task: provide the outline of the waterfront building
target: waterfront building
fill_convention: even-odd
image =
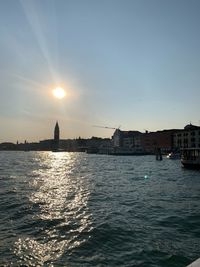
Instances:
[[[186,125],[183,130],[180,130],[173,134],[175,135],[173,137],[174,141],[174,146],[176,149],[187,148],[200,148],[200,126],[196,126],[191,124],[187,125]]]
[[[89,153],[94,153],[105,154],[109,154],[111,150],[111,139],[107,138],[93,137],[91,138],[86,140],[86,147],[87,147],[86,151]]]
[[[4,142],[0,144],[0,150],[16,150],[17,149],[17,145],[11,142]]]
[[[112,137],[112,140],[114,152],[121,154],[137,153],[141,153],[143,152],[143,148],[141,142],[141,137],[142,133],[138,131],[123,131],[119,129],[116,129]]]
[[[152,132],[146,132],[142,134],[141,139],[141,143],[143,147],[145,152],[150,153],[155,153],[155,150],[159,148],[162,152],[163,153],[171,152],[172,151],[174,146],[173,141],[173,134],[178,130],[172,129],[168,130],[167,130]]]
[[[40,150],[45,151],[47,151],[52,150],[53,140],[51,139],[46,139],[48,140],[43,140],[39,141],[39,146]]]

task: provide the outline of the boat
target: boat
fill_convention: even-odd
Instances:
[[[180,159],[181,157],[180,153],[178,152],[172,152],[168,154],[167,157],[169,159]]]
[[[181,163],[182,163],[184,167],[189,168],[200,169],[200,148],[185,148],[181,150]]]
[[[51,152],[65,152],[65,150],[63,149],[52,149]]]
[[[186,267],[199,267],[200,265],[200,258],[198,259],[197,260],[193,262],[189,265]]]

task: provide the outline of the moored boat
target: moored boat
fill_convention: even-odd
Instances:
[[[181,156],[179,152],[172,152],[168,154],[167,157],[167,158],[172,159],[180,159]]]
[[[189,168],[193,168],[200,169],[200,148],[185,148],[181,150],[181,163],[182,163],[184,167]]]
[[[200,258],[198,259],[197,260],[193,262],[189,265],[186,267],[199,267],[200,265]]]

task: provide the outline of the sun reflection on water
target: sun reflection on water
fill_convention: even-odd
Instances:
[[[79,154],[67,153],[62,152],[56,153],[49,153],[51,152],[37,154],[38,159],[38,170],[33,170],[32,175],[33,178],[29,185],[33,189],[33,193],[29,197],[30,202],[38,207],[38,211],[32,218],[38,230],[38,237],[22,237],[15,243],[15,253],[20,259],[20,264],[28,264],[28,266],[40,266],[47,262],[51,263],[61,256],[64,252],[69,253],[74,248],[86,241],[81,235],[83,233],[88,233],[88,239],[89,237],[89,233],[92,229],[92,217],[88,208],[88,198],[90,194],[88,183],[81,174],[80,168],[76,167],[80,165],[80,158]]]

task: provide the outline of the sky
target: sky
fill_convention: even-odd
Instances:
[[[173,128],[180,129],[189,123],[200,125],[200,30],[200,0],[194,0],[33,0],[0,0],[0,141],[22,142],[26,140],[30,142],[52,138],[55,124],[58,121],[62,138],[93,137],[112,137],[113,129],[94,127],[94,125],[118,128],[125,130],[153,131]],[[62,99],[56,99],[52,94],[52,90],[58,86],[63,87],[66,92],[66,97]]]

